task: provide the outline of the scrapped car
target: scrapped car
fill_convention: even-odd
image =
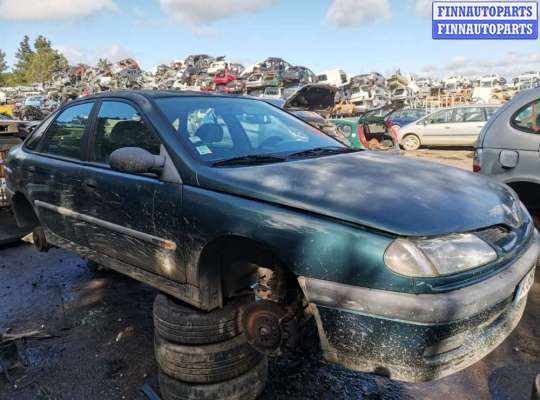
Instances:
[[[497,110],[499,106],[495,105],[470,105],[453,107],[438,110],[414,122],[401,127],[398,134],[399,141],[402,147],[408,151],[413,151],[418,149],[422,146],[465,146],[472,147],[477,139],[480,132],[486,122]]]
[[[351,140],[338,129],[337,125],[328,120],[327,118],[334,107],[335,98],[337,90],[335,87],[323,84],[309,84],[298,88],[284,100],[277,98],[268,97],[263,94],[261,99],[278,107],[282,108],[328,135],[346,146],[351,146]],[[266,93],[269,88],[265,88]]]
[[[508,184],[517,194],[535,218],[537,227],[540,227],[540,87],[522,92],[502,107],[484,127],[475,146],[475,152],[473,166],[474,171],[494,178],[501,182]]]
[[[467,172],[403,157],[348,148],[285,111],[260,100],[196,92],[124,91],[91,96],[69,103],[45,121],[22,145],[10,150],[6,171],[8,196],[20,226],[33,229],[42,250],[52,243],[159,289],[154,308],[156,358],[160,369],[160,386],[164,399],[188,398],[253,399],[263,390],[267,372],[266,355],[298,350],[306,318],[314,317],[325,358],[353,370],[372,372],[407,382],[433,380],[460,370],[478,361],[501,343],[517,325],[524,310],[539,251],[538,235],[528,213],[513,191],[498,182]]]
[[[388,112],[383,111],[381,116],[376,116],[381,111],[374,110],[371,112],[366,113],[360,117],[338,118],[331,119],[330,121],[337,126],[338,131],[342,132],[350,141],[353,147],[360,149],[381,150],[391,150],[396,153],[399,153],[399,145],[393,127],[386,124],[384,117]]]
[[[395,127],[391,123],[388,119],[388,116],[395,110],[394,106],[390,104],[368,111],[360,116],[359,123],[363,131],[363,135],[368,143],[373,141],[374,138],[380,145],[381,143],[383,148],[396,150],[399,154],[399,144]]]
[[[233,81],[236,80],[236,76],[230,73],[228,69],[226,69],[221,72],[217,73],[214,77],[213,82],[216,86],[224,86]]]
[[[313,72],[307,68],[302,66],[294,66],[288,68],[283,74],[282,78],[284,83],[288,85],[293,84],[293,85],[302,84],[314,83],[317,78]]]
[[[33,107],[40,108],[42,107],[46,100],[46,96],[29,96],[31,97],[27,97],[24,101],[24,107],[29,107],[29,106]]]

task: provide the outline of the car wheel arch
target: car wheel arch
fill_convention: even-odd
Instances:
[[[207,243],[202,250],[199,256],[197,267],[201,304],[202,309],[211,310],[222,306],[226,298],[233,296],[241,291],[251,287],[256,280],[256,272],[259,267],[281,271],[289,280],[294,277],[294,284],[297,284],[296,278],[290,269],[279,258],[276,251],[269,246],[252,238],[233,234],[218,237]]]
[[[540,211],[540,183],[531,181],[520,180],[518,181],[507,182],[507,185],[516,192],[520,199],[530,211],[532,208],[538,214]]]
[[[39,218],[29,199],[21,192],[16,192],[11,199],[11,207],[15,216],[16,221],[19,226],[24,229],[32,229],[41,225]]]

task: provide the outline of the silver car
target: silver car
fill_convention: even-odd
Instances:
[[[398,139],[401,146],[408,151],[413,151],[423,146],[473,146],[481,130],[486,122],[496,111],[499,106],[493,105],[468,105],[466,106],[457,106],[438,110],[414,122],[404,126],[398,131]]]
[[[491,176],[499,181],[507,184],[516,192],[535,218],[536,225],[540,227],[540,87],[523,91],[502,107],[485,126],[480,135],[476,144],[473,171]]]

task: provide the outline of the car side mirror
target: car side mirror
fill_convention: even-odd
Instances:
[[[136,147],[126,147],[118,149],[111,153],[109,161],[109,164],[112,169],[118,171],[136,174],[151,173],[160,173],[163,169],[165,165],[165,156],[154,155],[144,149]]]

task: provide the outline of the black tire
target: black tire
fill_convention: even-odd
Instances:
[[[107,271],[109,269],[100,264],[92,260],[88,260],[87,263],[87,267],[91,272],[96,273]]]
[[[155,300],[153,313],[155,330],[158,335],[172,342],[181,344],[202,345],[217,343],[236,337],[243,331],[239,322],[239,311],[242,305],[251,300],[249,296],[233,299],[222,308],[209,312],[200,311],[164,294],[158,294]]]
[[[34,246],[39,252],[47,252],[50,250],[51,246],[47,241],[43,227],[39,226],[35,228],[34,229],[32,233],[32,238]]]
[[[220,343],[202,346],[182,345],[173,343],[155,335],[155,357],[162,371],[171,377],[188,383],[213,383],[228,380],[239,376],[256,366],[263,356],[249,345],[244,335],[239,335],[232,339]]]
[[[230,380],[212,384],[200,385],[191,384],[179,381],[172,378],[160,371],[159,376],[159,380],[160,390],[164,400],[253,400],[257,399],[264,389],[266,383],[268,370],[266,357],[263,357],[256,366],[246,373],[240,376]]]

